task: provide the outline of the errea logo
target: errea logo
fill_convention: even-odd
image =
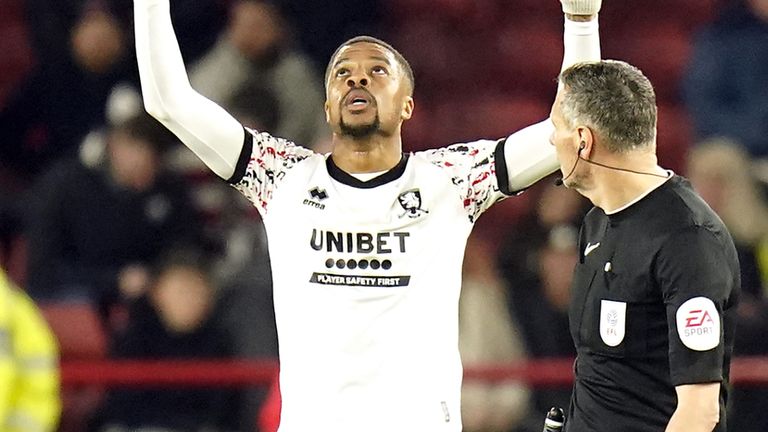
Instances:
[[[707,351],[718,346],[720,342],[720,318],[715,305],[711,299],[704,297],[695,297],[683,303],[678,309],[676,313],[676,319],[678,335],[685,346],[696,351]]]
[[[325,205],[320,202],[328,198],[328,194],[325,190],[318,187],[314,187],[308,191],[310,198],[308,199],[304,199],[303,204],[322,210],[325,208]]]
[[[326,199],[328,196],[327,192],[323,189],[321,189],[318,187],[314,187],[313,189],[309,190],[310,197],[321,201]]]

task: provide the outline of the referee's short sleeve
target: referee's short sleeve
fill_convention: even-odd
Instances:
[[[723,367],[725,344],[724,324],[728,322],[725,315],[733,291],[738,288],[734,286],[739,277],[734,272],[738,272],[725,251],[727,246],[712,232],[702,227],[692,227],[672,235],[663,245],[659,253],[655,271],[663,294],[668,326],[670,374],[673,385],[679,385],[723,381]]]

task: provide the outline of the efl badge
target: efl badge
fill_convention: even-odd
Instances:
[[[683,303],[678,309],[676,315],[676,320],[678,333],[681,340],[686,347],[696,351],[706,351],[714,348],[718,346],[720,341],[720,317],[713,301],[705,297],[695,297]]]
[[[614,347],[620,344],[623,340],[625,335],[626,321],[626,303],[622,302],[607,300],[601,300],[600,319],[600,334],[604,343],[609,346]]]
[[[398,201],[405,211],[400,217],[408,216],[410,218],[416,218],[429,211],[421,209],[422,203],[421,195],[419,189],[412,189],[399,194]]]

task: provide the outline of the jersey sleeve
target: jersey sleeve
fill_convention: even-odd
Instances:
[[[728,319],[724,312],[735,305],[730,304],[731,294],[736,288],[733,282],[738,278],[726,256],[723,245],[711,232],[700,226],[676,233],[666,241],[659,252],[656,268],[657,276],[663,294],[668,325],[670,374],[673,385],[718,382],[724,380],[723,361],[726,348],[724,326]]]
[[[314,155],[313,151],[299,146],[290,141],[272,136],[265,132],[260,133],[246,128],[244,144],[233,175],[227,181],[236,189],[249,199],[262,215],[266,214],[273,193],[288,171],[292,169],[297,163]]]
[[[486,140],[456,144],[447,147],[419,152],[434,165],[442,169],[446,170],[452,182],[458,189],[463,206],[467,213],[469,220],[474,223],[481,214],[493,204],[507,196],[504,192],[509,190],[506,166],[504,162],[504,139],[496,141]]]

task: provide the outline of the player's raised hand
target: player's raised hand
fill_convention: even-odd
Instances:
[[[602,0],[560,0],[563,12],[569,15],[577,15],[588,16],[595,15],[600,11]]]

